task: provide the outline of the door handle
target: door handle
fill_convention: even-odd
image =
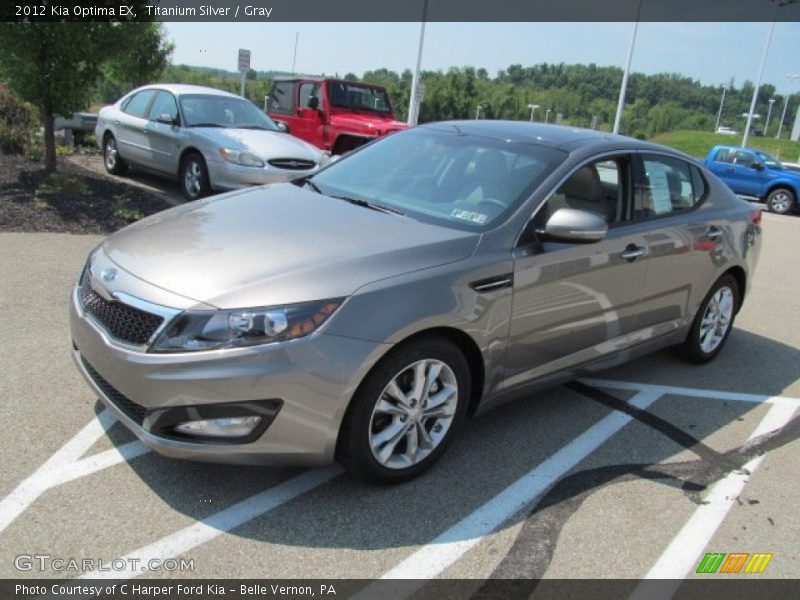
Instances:
[[[706,229],[705,233],[706,237],[710,240],[716,240],[723,235],[723,230],[715,226],[711,226]]]
[[[633,261],[637,258],[646,254],[647,248],[642,246],[638,246],[633,244],[629,244],[626,248],[621,254],[621,257],[629,262]]]

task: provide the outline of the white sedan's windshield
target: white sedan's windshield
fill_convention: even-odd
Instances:
[[[186,125],[191,126],[221,127],[230,128],[250,128],[277,131],[278,129],[274,122],[251,102],[236,97],[197,94],[199,95],[180,95],[180,103]]]
[[[364,201],[391,208],[418,219],[463,229],[483,229],[515,210],[521,203],[568,154],[561,151],[535,144],[522,144],[422,127],[396,133],[345,158],[312,178],[313,183],[323,194]]]

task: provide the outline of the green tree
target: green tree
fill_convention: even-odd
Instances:
[[[21,98],[37,107],[44,126],[45,168],[52,171],[56,166],[54,119],[57,114],[68,115],[87,106],[105,67],[140,82],[147,80],[149,69],[163,68],[170,48],[161,42],[160,28],[149,25],[117,22],[84,22],[76,23],[54,22],[0,23],[0,76]],[[143,49],[136,40],[143,38],[147,43]],[[152,56],[141,56],[149,52]]]

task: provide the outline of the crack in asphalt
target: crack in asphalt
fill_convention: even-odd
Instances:
[[[782,446],[800,437],[800,417],[795,417],[780,429],[757,437],[739,447],[719,453],[671,423],[645,410],[639,409],[603,391],[578,382],[572,382],[566,386],[588,398],[625,413],[698,455],[699,459],[665,464],[653,463],[627,464],[605,466],[574,473],[561,479],[535,504],[526,517],[511,548],[480,588],[472,595],[473,599],[504,599],[510,597],[526,597],[534,591],[551,563],[562,528],[588,497],[602,487],[640,479],[657,482],[679,488],[692,503],[703,504],[701,494],[711,485],[733,471],[748,472],[741,467],[750,460]]]

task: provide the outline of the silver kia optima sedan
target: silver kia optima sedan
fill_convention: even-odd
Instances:
[[[190,85],[158,84],[135,89],[115,103],[100,110],[95,131],[97,141],[103,151],[104,164],[108,172],[118,175],[124,174],[129,164],[153,173],[178,179],[184,196],[191,201],[207,195],[212,191],[232,190],[254,185],[285,181],[311,174],[329,161],[329,157],[313,146],[289,134],[252,103],[236,95],[210,88]]]
[[[75,363],[98,396],[146,445],[167,456],[219,462],[317,465],[339,460],[361,478],[396,483],[418,475],[440,457],[466,419],[503,402],[667,346],[678,346],[689,360],[700,363],[713,359],[724,346],[751,279],[761,245],[760,215],[693,159],[660,146],[599,132],[520,122],[467,121],[424,125],[369,144],[307,178],[204,199],[151,216],[109,237],[92,252],[71,297],[71,328]]]

